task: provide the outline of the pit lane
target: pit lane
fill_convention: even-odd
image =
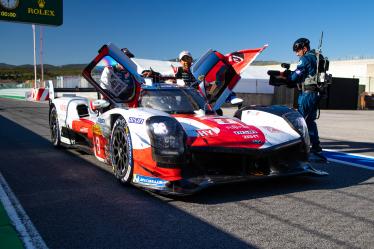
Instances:
[[[244,183],[218,186],[204,191],[196,196],[176,200],[148,193],[133,187],[124,187],[117,182],[108,170],[91,156],[68,150],[55,150],[49,142],[48,113],[48,104],[5,99],[0,99],[0,171],[49,248],[237,248],[311,248],[374,248],[374,227],[374,171],[343,164],[331,162],[328,166],[316,165],[316,167],[329,172],[331,176],[320,178],[294,177],[255,181]],[[346,131],[343,137],[332,135],[339,133],[343,122],[336,122],[340,112],[322,112],[319,122],[320,133],[325,148],[357,154],[374,155],[374,143],[370,141],[370,128],[365,128],[356,134]],[[357,121],[356,125],[350,127],[351,131],[359,130],[363,118],[351,118]],[[335,125],[323,120],[324,115],[335,121]],[[326,134],[322,127],[331,126]],[[360,134],[369,130],[367,134]]]

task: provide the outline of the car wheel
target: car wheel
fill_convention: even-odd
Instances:
[[[123,117],[119,117],[114,123],[111,135],[110,144],[110,149],[111,159],[113,170],[115,177],[123,183],[127,184],[131,182],[132,178],[133,170],[133,157],[132,144],[129,129],[127,123]]]
[[[50,126],[51,140],[52,144],[56,147],[60,147],[61,145],[60,129],[59,124],[58,118],[57,111],[55,106],[53,106],[50,112],[49,125]]]

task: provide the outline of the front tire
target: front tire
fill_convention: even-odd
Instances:
[[[129,184],[131,182],[133,174],[133,158],[132,143],[128,126],[124,118],[120,116],[114,123],[110,141],[110,151],[111,159],[113,170],[115,177],[125,184]]]
[[[59,124],[57,111],[55,106],[53,106],[50,112],[49,121],[50,130],[51,136],[51,141],[54,147],[58,148],[61,147],[61,143],[60,130]]]

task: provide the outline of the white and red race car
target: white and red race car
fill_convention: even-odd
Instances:
[[[277,106],[263,107],[245,107],[238,110],[234,117],[220,116],[216,113],[240,78],[240,71],[244,68],[264,49],[244,50],[225,56],[215,51],[210,50],[193,65],[192,71],[198,80],[198,87],[184,87],[176,84],[152,83],[137,73],[137,65],[113,44],[103,45],[96,57],[83,71],[83,75],[103,97],[94,101],[81,97],[55,97],[53,86],[50,86],[50,111],[49,120],[52,144],[57,147],[65,146],[91,152],[97,159],[111,166],[116,178],[124,183],[172,194],[184,195],[193,193],[214,184],[242,181],[260,177],[283,175],[306,174],[325,175],[325,172],[314,169],[308,161],[309,147],[309,135],[303,118],[295,111],[286,107]]]

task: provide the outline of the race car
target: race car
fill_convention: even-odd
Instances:
[[[210,50],[194,63],[192,70],[197,80],[196,86],[188,87],[178,84],[167,84],[144,79],[138,72],[137,65],[112,43],[102,46],[94,60],[83,70],[83,75],[102,97],[96,100],[76,96],[62,97],[55,97],[53,85],[50,85],[50,102],[49,121],[52,144],[56,147],[71,147],[91,153],[100,161],[111,167],[116,178],[121,182],[168,194],[188,195],[215,184],[243,181],[255,178],[299,174],[323,175],[327,173],[315,169],[308,161],[310,142],[305,120],[295,111],[286,107],[277,106],[263,107],[244,107],[238,110],[234,117],[216,115],[218,110],[240,78],[240,73],[265,47],[252,50],[243,50],[225,56],[216,51]]]

